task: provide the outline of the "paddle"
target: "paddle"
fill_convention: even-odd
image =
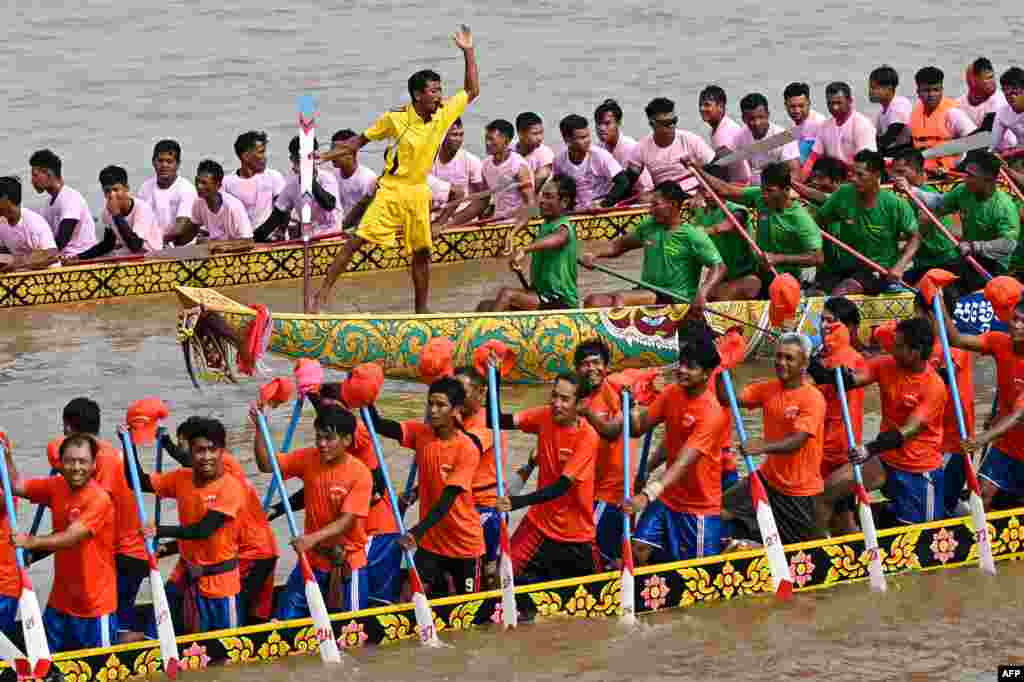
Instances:
[[[292,443],[299,422],[301,418],[305,397],[304,393],[299,391],[293,404],[293,409],[289,423],[281,447],[281,452],[286,453],[290,452]],[[278,484],[276,476],[271,482],[265,494],[262,505],[264,511],[268,511],[273,501],[274,496],[278,490]],[[281,489],[282,497],[287,497],[287,488],[283,487],[283,480]]]
[[[783,146],[795,140],[794,130],[790,129],[773,135],[733,151],[718,159],[712,161],[710,165],[714,165],[722,167],[746,160],[758,154],[762,154]]]
[[[29,669],[24,665],[25,659],[16,660],[19,677],[32,677],[42,679],[46,677],[51,667],[51,658],[38,599],[28,574],[24,548],[16,547],[16,556],[21,584],[21,593],[19,599],[19,609],[26,647]],[[5,444],[0,440],[0,475],[2,479],[6,508],[11,528],[12,534],[18,534],[18,526],[13,494],[12,483],[7,465]]]
[[[736,432],[749,474],[751,496],[756,515],[760,533],[763,540],[776,595],[779,599],[788,600],[792,594],[792,579],[773,513],[764,488],[756,471],[752,458],[743,448],[747,440],[745,429],[734,390],[729,369],[724,369],[721,375],[728,399]]]
[[[301,232],[303,256],[303,299],[304,313],[310,314],[311,259],[310,254],[310,234],[312,230],[311,210],[313,199],[314,152],[315,146],[316,104],[311,94],[306,94],[298,97],[299,150],[301,201]]]
[[[978,557],[980,570],[989,575],[995,575],[996,571],[983,502],[979,485],[970,456],[965,451],[963,455],[968,487],[970,491],[969,502],[968,502],[975,531],[975,538],[978,545]],[[947,377],[952,396],[961,441],[968,441],[968,436],[956,380],[955,368],[952,359],[945,322],[942,297],[937,293],[932,300],[933,312],[936,318],[945,361]]]
[[[925,160],[950,156],[958,156],[974,150],[988,148],[992,143],[992,136],[989,130],[987,135],[983,133],[972,134],[922,151],[922,155]]]
[[[646,478],[649,454],[652,443],[654,429],[650,429],[645,435],[642,447],[641,455],[639,460],[637,474],[637,480],[645,480]],[[628,469],[624,468],[624,471],[628,477]]]
[[[37,505],[29,533],[31,535],[37,535],[43,519],[44,514],[47,509],[47,505]],[[32,552],[26,552],[26,562],[29,565],[44,558],[50,554],[41,554],[37,557],[32,556]],[[52,476],[58,474],[58,469],[52,467],[49,475]]]
[[[164,450],[163,445],[164,439],[167,435],[167,429],[160,425],[157,430],[156,441],[155,470],[158,474],[163,473],[163,458]],[[154,524],[159,527],[162,514],[162,498],[157,494],[154,501]]]
[[[884,276],[888,276],[889,270],[868,258],[852,247],[846,244],[823,229],[820,232],[821,236],[847,252],[866,265],[871,269]],[[908,289],[916,291],[916,288],[907,284],[902,278],[897,282]]]
[[[441,646],[434,625],[434,615],[425,594],[421,579],[415,565],[413,553],[403,548],[403,552],[409,567],[410,584],[413,594],[413,601],[418,633],[422,643],[431,646]],[[367,407],[361,407],[360,414],[371,437],[372,444],[382,473],[400,534],[405,536],[406,530],[404,522],[389,475],[387,466],[383,456],[383,451],[374,425]]]
[[[176,642],[172,616],[170,612],[163,579],[158,564],[153,538],[145,537],[145,545],[149,566],[149,578],[153,601],[153,609],[165,674],[172,679],[176,678],[179,667],[179,654]],[[140,524],[144,529],[149,525],[142,493],[139,473],[136,460],[136,452],[130,434],[119,430],[118,434],[121,442],[123,454],[128,468],[135,497]]]
[[[403,493],[399,501],[400,505],[399,511],[403,516],[411,504],[409,501],[414,490],[416,482],[418,466],[414,460],[410,467]]]
[[[19,668],[17,667],[25,668],[27,664],[24,653],[0,630],[0,658],[9,661],[12,667]],[[23,679],[19,672],[19,680]]]
[[[305,553],[297,552],[299,562],[305,583],[305,594],[320,645],[319,648],[322,661],[330,663],[341,663],[340,655],[322,593]],[[277,486],[282,492],[282,500],[292,540],[299,536],[298,529],[284,483],[266,418],[262,411],[256,413],[259,428],[273,471],[273,477]]]
[[[912,191],[903,191],[911,200],[922,214],[931,222],[936,229],[955,245],[959,246],[961,240],[951,233],[932,211],[928,208],[920,198]],[[973,269],[987,281],[992,279],[991,274],[971,255],[961,256]]]
[[[500,543],[499,572],[502,595],[502,624],[507,629],[515,628],[517,624],[517,607],[514,592],[515,588],[508,529],[508,515],[500,512]],[[497,372],[495,365],[489,362],[487,370],[488,386],[488,407],[493,425],[494,448],[496,469],[497,496],[502,499],[505,495],[503,457],[500,421],[498,411]]]
[[[878,543],[876,526],[874,522],[870,499],[864,486],[860,464],[853,463],[852,467],[856,485],[855,494],[858,501],[858,513],[865,540],[865,549],[869,558],[868,569],[870,586],[873,591],[884,592],[887,588],[886,579],[884,575]],[[837,387],[837,392],[840,402],[848,444],[850,450],[856,449],[857,445],[848,406],[845,384],[841,367],[835,367]]]
[[[620,590],[620,601],[622,609],[622,614],[620,620],[623,624],[632,626],[636,624],[635,602],[634,567],[631,544],[631,515],[623,510],[622,566]],[[629,388],[624,388],[622,392],[622,412],[623,466],[624,500],[629,501],[632,496],[630,475],[631,435],[631,405],[632,397]]]

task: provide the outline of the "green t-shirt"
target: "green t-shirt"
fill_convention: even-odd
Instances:
[[[931,224],[919,224],[921,235],[921,242],[914,259],[914,268],[929,268],[940,267],[960,260],[960,255],[956,245]],[[926,185],[919,188],[926,193],[939,193],[938,189],[932,186]],[[945,226],[952,231],[953,221],[948,216],[941,220]]]
[[[910,203],[888,190],[882,189],[877,196],[874,206],[868,208],[861,205],[855,185],[843,183],[816,212],[819,223],[828,224],[838,223],[840,234],[836,235],[839,240],[885,268],[890,268],[900,259],[899,241],[907,239],[918,230],[916,217]],[[859,259],[843,250],[839,257],[839,268],[841,272],[864,267]]]
[[[641,278],[645,282],[673,292],[686,301],[692,300],[698,290],[702,267],[722,264],[723,260],[711,239],[703,230],[685,223],[670,231],[649,217],[638,225],[633,234],[645,243]]]
[[[960,212],[963,239],[967,241],[989,241],[999,239],[1008,239],[1019,240],[1020,220],[1019,210],[1006,192],[998,189],[987,200],[980,200],[968,190],[964,183],[943,195],[942,215]],[[1010,260],[1009,255],[999,261],[1006,268]]]
[[[743,190],[739,203],[758,210],[759,216],[756,243],[763,252],[787,255],[801,255],[816,252],[822,249],[822,240],[819,227],[804,206],[797,201],[793,201],[781,212],[773,211],[764,203],[761,187],[751,187]],[[802,266],[792,264],[776,265],[777,271],[790,273],[799,279],[801,274]]]
[[[1024,270],[1024,240],[1019,240],[1017,246],[1010,259],[1010,271],[1015,273]],[[1011,197],[1018,211],[1019,219],[1024,209],[1024,201],[1022,201],[1015,196]]]
[[[530,280],[537,294],[547,300],[557,299],[572,307],[578,306],[577,276],[577,241],[575,228],[571,220],[564,216],[556,220],[544,223],[539,227],[536,239],[540,240],[561,230],[564,225],[568,230],[568,241],[561,248],[536,251],[531,254]]]
[[[737,230],[715,234],[710,236],[727,268],[726,279],[733,280],[751,274],[756,270],[756,259],[748,243]],[[725,213],[718,206],[695,209],[691,219],[694,225],[704,228],[713,227],[727,220]],[[727,201],[727,205],[750,235],[754,234],[751,229],[748,209]]]

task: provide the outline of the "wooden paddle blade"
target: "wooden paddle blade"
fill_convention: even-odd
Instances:
[[[305,580],[305,592],[312,620],[316,629],[317,636],[321,658],[325,663],[341,663],[341,658],[337,643],[334,635],[326,605],[318,583],[314,580]]]
[[[500,542],[501,552],[499,558],[499,576],[502,593],[502,624],[507,629],[512,629],[518,626],[518,613],[514,590],[515,590],[514,575],[507,525],[502,518],[500,530]]]
[[[881,554],[878,543],[876,527],[874,521],[869,498],[863,486],[857,486],[855,494],[858,500],[858,514],[864,537],[865,548],[868,558],[868,564],[869,584],[872,591],[883,592],[887,591],[887,584],[881,559]]]
[[[750,476],[752,501],[754,505],[759,528],[765,548],[773,583],[773,589],[779,597],[785,599],[792,591],[792,578],[772,510],[762,483],[756,473]],[[789,583],[788,594],[783,583]]]
[[[978,544],[979,567],[985,573],[992,576],[996,575],[996,568],[994,562],[991,541],[982,499],[976,492],[971,491],[968,503],[975,532],[975,537]]]
[[[167,676],[173,679],[175,678],[179,667],[179,654],[176,642],[172,616],[170,610],[161,573],[158,568],[152,567],[149,576],[152,594],[154,613],[164,670]]]
[[[26,647],[26,651],[29,662],[33,670],[42,661],[50,661],[51,657],[44,627],[42,615],[37,596],[26,576],[23,579],[23,587],[19,602],[19,606]]]
[[[442,646],[438,638],[434,624],[433,612],[423,591],[417,572],[415,581],[420,584],[421,589],[413,594],[413,601],[418,633],[422,644],[434,647]]]

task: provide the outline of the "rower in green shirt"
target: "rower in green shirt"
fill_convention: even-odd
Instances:
[[[616,258],[632,250],[644,248],[641,278],[644,282],[672,292],[674,296],[670,297],[642,288],[588,296],[583,303],[585,307],[664,304],[689,301],[691,311],[697,313],[705,307],[710,291],[716,287],[725,275],[726,268],[715,245],[704,231],[681,221],[681,212],[684,204],[689,197],[675,182],[667,181],[656,186],[652,195],[651,214],[632,232],[611,242],[600,245],[595,251],[581,257],[580,261],[586,268],[592,268],[596,260]],[[710,270],[702,285],[701,273],[704,266]]]
[[[849,179],[849,168],[842,160],[832,157],[820,157],[815,161],[806,185],[828,195],[834,192]],[[840,248],[830,241],[824,240],[822,245],[824,262],[816,268],[814,292],[822,295],[826,293],[818,284],[822,279],[840,271],[842,257],[844,253]],[[818,222],[820,230],[838,238],[841,233],[841,223],[824,223]]]
[[[967,155],[961,167],[967,176],[964,182],[945,194],[931,193],[916,189],[911,190],[939,217],[959,212],[962,229],[962,239],[958,247],[960,256],[972,255],[992,277],[1007,274],[1010,259],[1016,248],[1020,229],[1020,213],[1009,194],[998,188],[996,183],[1002,163],[998,157],[986,150],[974,150]],[[963,259],[951,264],[950,271],[959,276],[958,287],[962,294],[983,288],[986,280]],[[911,191],[909,183],[898,181],[906,191]]]
[[[517,248],[510,262],[511,269],[522,276],[522,262],[527,254],[532,254],[530,268],[530,288],[501,287],[495,299],[482,300],[476,311],[545,310],[573,308],[578,307],[577,280],[577,241],[574,224],[564,215],[575,208],[576,184],[573,178],[566,176],[556,176],[545,184],[539,195],[539,207],[544,220],[534,241],[529,246]]]
[[[692,222],[695,226],[704,228],[719,252],[726,267],[726,276],[709,294],[710,301],[738,300],[756,299],[762,285],[756,274],[756,259],[748,243],[734,227],[732,223],[703,188],[698,187],[693,207]],[[748,234],[753,234],[749,212],[746,207],[727,201],[727,206]],[[706,173],[724,181],[728,179],[728,170],[712,164],[704,169]]]
[[[803,268],[817,267],[823,263],[822,240],[819,227],[803,205],[790,196],[791,184],[790,168],[786,163],[776,162],[763,167],[760,187],[742,187],[723,182],[702,170],[698,170],[719,196],[758,210],[758,226],[755,240],[768,262],[759,264],[759,276],[761,284],[760,298],[768,299],[767,290],[772,278],[767,266],[774,266],[779,273],[790,273],[799,280]]]
[[[1018,188],[1024,187],[1024,155],[1011,156],[1007,155],[1005,159],[1009,176],[1016,184]],[[1009,265],[1009,273],[1019,279],[1024,275],[1024,240],[1019,238],[1017,247],[1011,257]],[[1012,198],[1018,210],[1022,223],[1024,223],[1024,201],[1016,193],[1012,193]]]
[[[848,252],[842,251],[835,271],[822,273],[817,278],[818,287],[834,297],[855,294],[875,295],[897,288],[899,280],[910,265],[920,245],[916,216],[909,202],[892,191],[881,188],[881,178],[884,171],[884,159],[879,152],[862,150],[855,155],[849,183],[843,184],[833,194],[825,195],[796,182],[795,188],[810,200],[822,203],[815,213],[819,224],[839,224],[839,240],[888,271],[886,275],[881,275]],[[904,241],[907,245],[901,250],[899,244]]]

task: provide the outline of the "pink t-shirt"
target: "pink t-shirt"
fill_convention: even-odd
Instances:
[[[875,118],[874,124],[878,134],[884,134],[891,124],[899,123],[909,127],[911,122],[911,117],[913,109],[913,104],[908,98],[901,96],[895,96],[889,104],[888,108],[880,109]]]
[[[573,163],[569,158],[569,153],[567,149],[559,153],[555,158],[553,165],[554,174],[572,177],[576,183],[576,197],[575,210],[584,210],[596,207],[597,202],[611,191],[613,178],[624,170],[609,152],[593,145],[587,155],[579,165]]]
[[[48,249],[56,249],[53,232],[44,217],[32,210],[22,207],[20,220],[13,227],[4,218],[0,218],[0,241],[13,256],[28,256],[33,250]]]
[[[485,184],[490,189],[495,189],[503,186],[514,180],[520,169],[524,166],[529,169],[529,165],[525,159],[513,150],[507,159],[499,165],[495,165],[493,156],[489,156],[482,162],[482,173]],[[518,186],[514,185],[494,195],[495,210],[494,215],[494,220],[504,220],[513,216],[523,205],[523,198]],[[530,175],[532,182],[534,174],[531,170]]]
[[[242,202],[232,195],[221,190],[222,205],[217,213],[212,212],[206,201],[200,198],[194,202],[191,219],[193,223],[206,227],[210,240],[225,240],[253,238],[253,229],[247,213]]]
[[[835,118],[829,118],[820,126],[813,152],[819,156],[826,156],[839,159],[849,165],[853,164],[853,159],[857,152],[866,149],[877,152],[876,131],[870,120],[864,115],[857,111],[852,111],[851,114],[841,126],[837,126]]]
[[[753,155],[748,160],[751,174],[749,182],[753,185],[761,185],[761,173],[765,166],[778,162],[799,161],[800,157],[799,143],[795,140],[782,146],[769,151]],[[740,147],[751,145],[755,142],[752,131],[744,125],[744,131],[737,141]],[[770,124],[763,140],[786,131],[776,124]]]
[[[446,180],[440,178],[430,173],[427,177],[427,184],[431,194],[431,204],[432,208],[441,208],[450,200],[452,184]]]
[[[690,161],[703,165],[709,163],[714,157],[714,151],[701,137],[688,131],[677,131],[674,141],[666,147],[661,147],[654,141],[653,134],[646,136],[639,141],[629,162],[629,166],[637,170],[645,169],[649,171],[654,185],[667,181],[679,182],[684,190],[690,191],[698,185],[697,181],[683,165],[680,161]]]
[[[132,211],[124,218],[134,234],[144,241],[143,252],[149,253],[163,249],[164,233],[151,207],[145,202],[135,196]],[[114,224],[114,219],[105,206],[102,217],[103,223],[114,232],[117,244],[115,251],[110,254],[116,256],[129,255],[133,253],[124,243],[119,232]]]
[[[361,200],[375,192],[378,176],[372,169],[359,165],[349,178],[342,177],[340,169],[334,168],[338,189],[338,209],[342,218]]]
[[[792,128],[795,139],[802,145],[808,142],[812,144],[817,139],[819,128],[829,119],[818,112],[812,109],[805,120],[798,126]]]
[[[60,191],[40,213],[47,221],[55,238],[59,231],[60,223],[67,219],[77,220],[78,224],[75,229],[70,240],[61,252],[61,256],[76,256],[94,246],[97,242],[95,223],[85,199],[79,192],[66,185]]]
[[[275,202],[275,208],[285,212],[298,211],[301,219],[302,196],[299,175],[291,175],[286,181],[285,185]],[[314,198],[311,202],[311,215],[314,234],[334,230],[336,223],[336,211],[325,211]],[[317,172],[317,181],[325,191],[338,199],[337,179],[333,172]]]
[[[732,151],[737,150],[740,146],[739,141],[746,127],[739,124],[727,115],[718,124],[711,136],[711,145],[714,151],[724,147]],[[748,184],[750,180],[750,168],[746,160],[727,166],[730,182],[737,184]]]
[[[482,161],[476,156],[461,148],[447,164],[443,164],[439,155],[434,162],[432,174],[436,177],[458,187],[468,194],[471,190],[470,185],[478,186],[483,183],[482,174]]]
[[[996,90],[993,95],[977,106],[971,104],[966,93],[956,100],[959,108],[964,111],[976,126],[980,126],[986,116],[990,113],[996,112],[1000,106],[1004,106],[1008,104],[1004,94],[1001,90]]]
[[[536,148],[524,157],[533,175],[536,176],[537,172],[545,166],[553,164],[555,154],[552,149],[545,144],[541,144]]]
[[[176,219],[181,218],[187,218],[191,216],[192,206],[197,197],[197,192],[191,182],[185,178],[177,177],[170,187],[166,189],[162,189],[158,186],[156,177],[146,179],[135,198],[148,204],[155,214],[157,221],[165,235],[174,233],[176,229]]]
[[[1008,103],[997,110],[993,127],[993,148],[997,150],[1005,150],[1010,148],[1020,141],[1024,141],[1024,113],[1016,113]]]
[[[241,201],[248,215],[251,225],[259,226],[269,218],[272,212],[274,198],[284,190],[285,180],[281,173],[272,169],[268,169],[261,173],[248,178],[242,178],[236,173],[228,175],[223,179],[222,191],[235,197]]]
[[[595,145],[610,152],[615,159],[625,169],[638,143],[634,138],[620,133],[616,145],[614,149],[610,149],[599,139],[594,141]],[[634,185],[634,193],[643,192],[647,192],[653,189],[653,182],[649,172],[645,168]]]

